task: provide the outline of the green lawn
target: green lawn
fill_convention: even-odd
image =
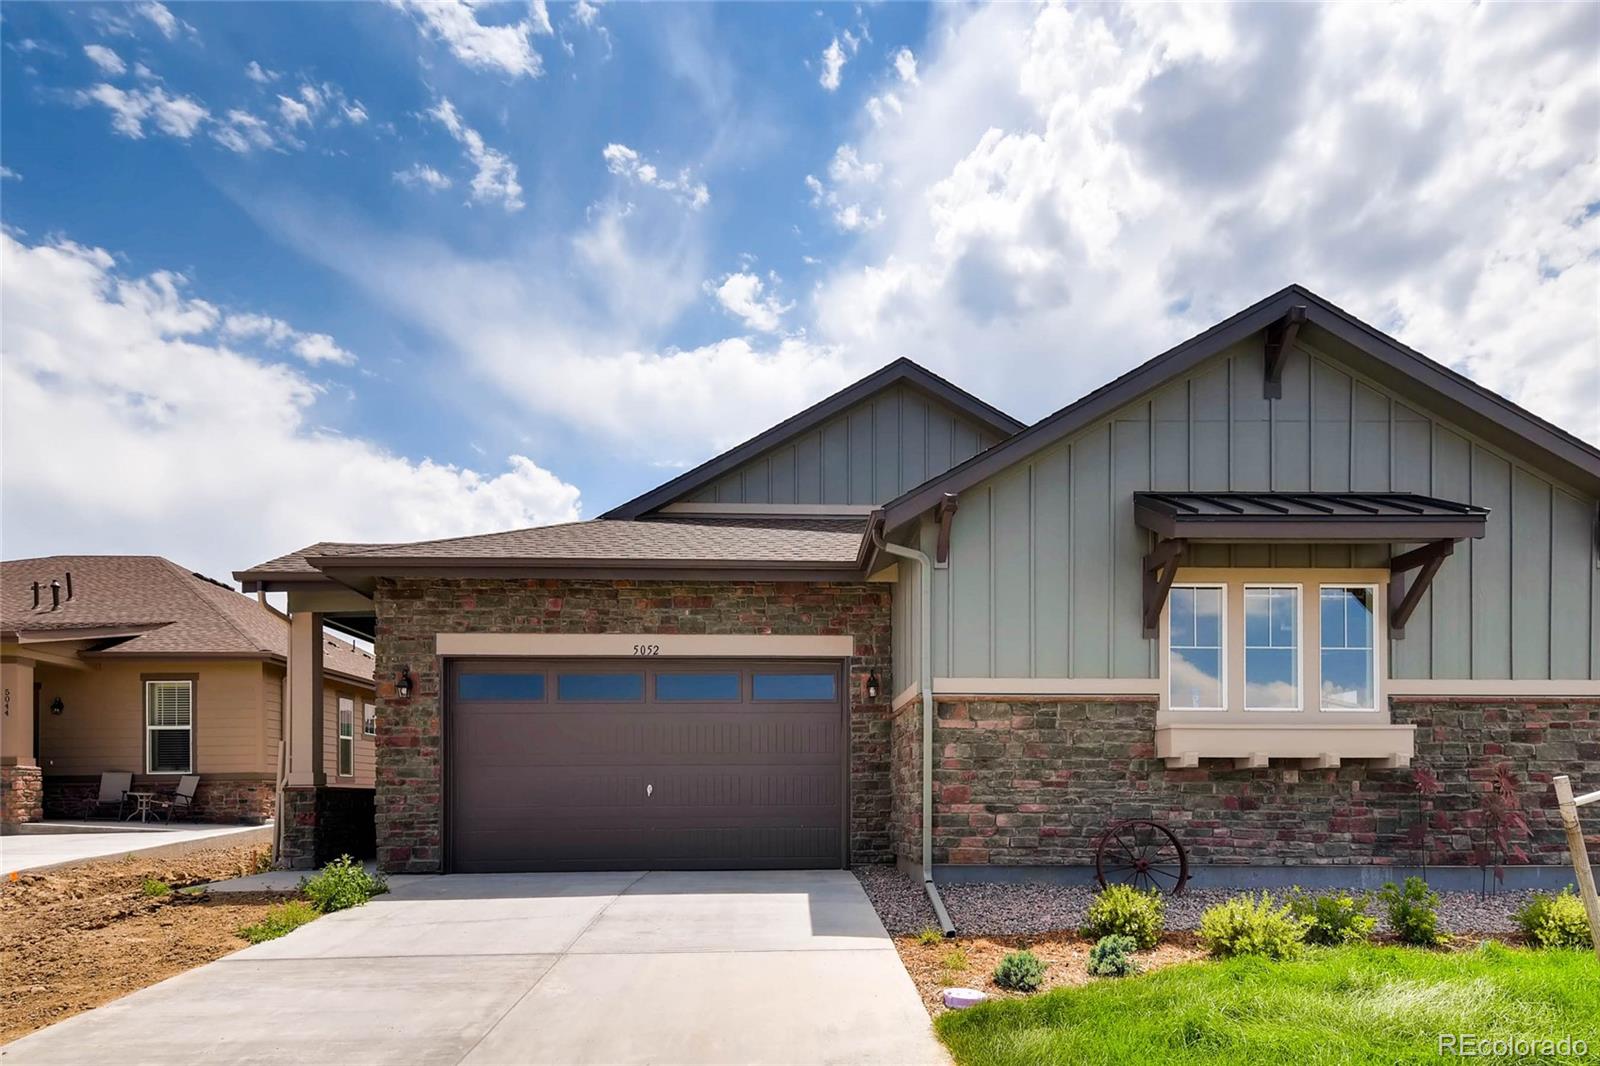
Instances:
[[[1387,947],[1319,949],[1290,964],[1247,959],[1184,965],[1134,978],[1099,980],[1086,987],[1060,989],[1024,1000],[997,1001],[939,1017],[936,1029],[961,1066],[1191,1063],[1291,1066],[1313,1063],[1441,1063],[1439,1033],[1459,1033],[1494,1038],[1570,1036],[1588,1042],[1588,1056],[1478,1057],[1475,1061],[1600,1063],[1600,965],[1591,952],[1515,950],[1493,944],[1454,954]]]

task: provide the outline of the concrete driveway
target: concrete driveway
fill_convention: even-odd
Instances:
[[[6,1064],[107,1062],[160,1064],[265,1063],[947,1063],[887,934],[855,878],[845,871],[472,875],[403,879],[390,894],[360,908],[325,917],[277,941],[252,947],[19,1040],[0,1051]]]

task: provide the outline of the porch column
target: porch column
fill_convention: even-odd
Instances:
[[[286,787],[318,787],[326,782],[323,757],[324,703],[323,668],[323,617],[320,613],[298,612],[291,615],[288,672],[288,712],[286,717],[288,760]]]
[[[34,663],[30,660],[8,658],[0,662],[0,693],[3,698],[3,711],[0,715],[0,823],[13,824],[42,820],[42,774],[34,755]]]

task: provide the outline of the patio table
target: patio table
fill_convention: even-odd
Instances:
[[[148,816],[152,809],[152,802],[157,793],[153,791],[128,791],[124,795],[136,803],[136,808],[127,815],[125,820],[131,820],[137,816],[142,823],[148,821]]]

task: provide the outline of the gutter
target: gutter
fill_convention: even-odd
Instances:
[[[920,551],[883,540],[881,516],[876,516],[869,526],[871,540],[879,550],[917,563],[919,590],[919,681],[922,707],[921,750],[922,757],[921,868],[923,886],[945,936],[952,937],[956,931],[932,876],[932,754],[934,707],[931,650],[931,589],[932,569],[930,559]]]

